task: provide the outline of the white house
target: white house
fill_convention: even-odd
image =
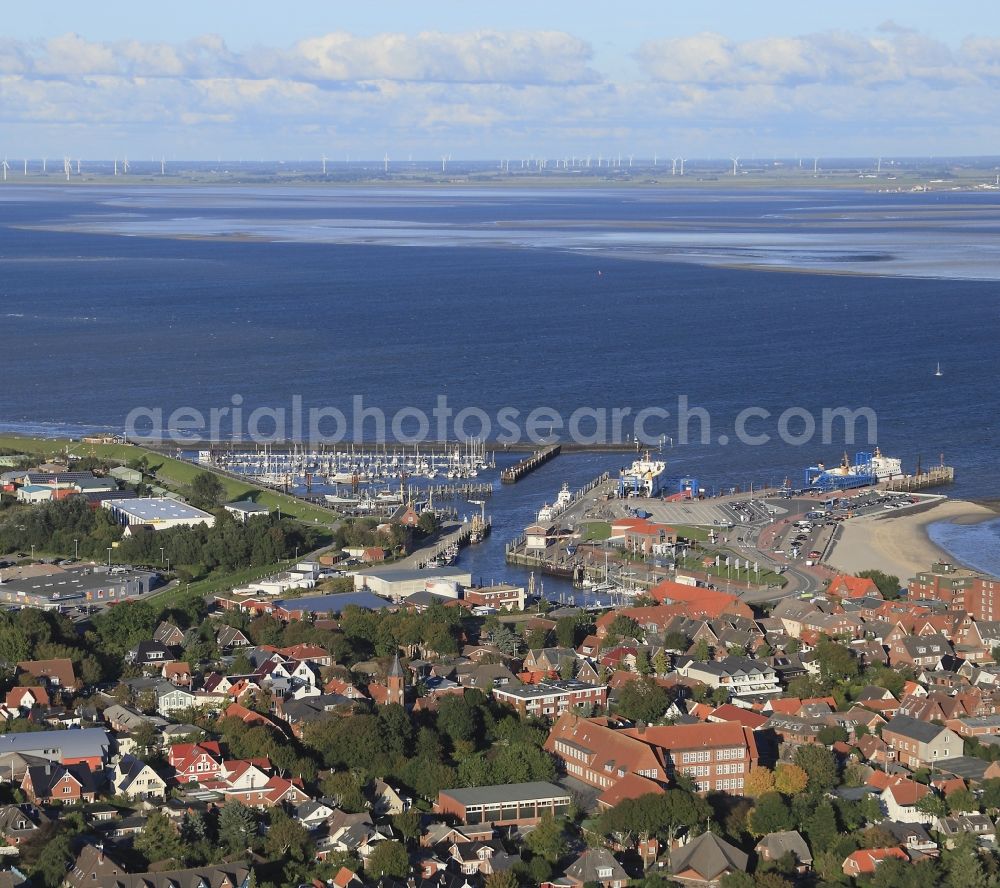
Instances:
[[[134,800],[149,799],[165,800],[166,782],[153,768],[141,760],[130,755],[126,755],[121,758],[114,767],[111,777],[111,781],[116,795],[120,795]]]

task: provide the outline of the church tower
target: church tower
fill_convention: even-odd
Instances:
[[[387,678],[388,693],[385,700],[385,705],[396,704],[403,706],[405,701],[405,679],[404,672],[397,652]]]

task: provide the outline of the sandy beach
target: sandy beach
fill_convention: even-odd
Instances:
[[[989,507],[965,501],[944,499],[929,507],[916,512],[859,518],[844,523],[834,548],[826,560],[831,565],[841,570],[852,573],[868,569],[879,569],[896,576],[904,583],[919,570],[926,569],[936,560],[955,561],[953,557],[932,543],[927,534],[926,526],[939,521],[953,521],[957,523],[974,523],[996,517],[997,512]]]

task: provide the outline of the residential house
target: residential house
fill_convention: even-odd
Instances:
[[[930,765],[937,761],[955,757],[963,753],[963,742],[960,736],[950,729],[925,722],[903,715],[897,715],[882,728],[882,739],[898,762],[913,770]]]
[[[10,716],[16,718],[28,712],[37,706],[50,707],[50,700],[49,695],[45,688],[40,686],[20,686],[11,689],[6,695],[4,707]]]
[[[777,674],[773,668],[765,662],[744,657],[728,656],[721,660],[705,662],[685,658],[678,662],[677,671],[680,675],[700,682],[712,688],[723,687],[734,697],[767,695],[780,693]]]
[[[705,886],[717,886],[725,876],[746,871],[749,858],[747,854],[711,832],[705,832],[672,852],[669,869],[673,879],[683,884]]]
[[[798,873],[808,872],[812,866],[813,858],[807,842],[798,831],[792,830],[766,834],[754,848],[759,860],[772,862],[780,860],[787,854],[791,854],[795,862],[795,868]]]
[[[29,766],[21,784],[21,789],[29,801],[35,804],[50,804],[58,800],[64,804],[72,804],[80,802],[93,802],[96,795],[95,779],[91,771],[83,765],[64,766],[57,764]]]
[[[905,851],[895,846],[886,848],[863,849],[854,852],[845,859],[842,865],[842,870],[845,875],[856,878],[860,876],[873,874],[878,866],[887,859],[893,858],[909,863],[909,858]]]
[[[495,687],[491,690],[495,700],[513,707],[522,716],[533,716],[553,719],[577,707],[583,707],[592,711],[596,709],[604,709],[607,704],[608,686],[597,686],[575,679],[560,681],[546,681],[531,685]]]
[[[600,885],[604,888],[624,888],[630,881],[628,874],[607,848],[592,848],[583,852],[564,872],[566,883],[573,888],[582,888],[586,886]]]
[[[889,819],[897,822],[929,824],[934,822],[935,816],[919,811],[918,804],[921,800],[931,794],[931,790],[927,786],[908,779],[897,779],[892,782],[881,792],[880,797],[883,806]]]
[[[179,647],[184,644],[185,636],[185,632],[175,625],[167,621],[162,621],[155,629],[153,635],[153,640],[168,647]]]
[[[157,799],[164,800],[166,793],[166,782],[149,764],[131,755],[126,755],[119,760],[114,767],[111,777],[111,781],[114,793],[135,800]]]
[[[942,635],[934,636],[908,636],[892,641],[889,645],[889,654],[890,664],[895,667],[901,666],[920,667],[933,669],[938,667],[944,657],[954,656],[954,650],[950,642]]]
[[[49,690],[66,691],[74,689],[77,685],[77,678],[74,671],[72,660],[65,658],[43,660],[23,661],[17,663],[17,675],[27,673],[39,680],[39,684],[46,686]]]

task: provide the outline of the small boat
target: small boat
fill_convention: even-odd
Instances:
[[[937,377],[943,377],[943,372],[941,368],[940,362],[937,362],[936,369],[934,375]]]

